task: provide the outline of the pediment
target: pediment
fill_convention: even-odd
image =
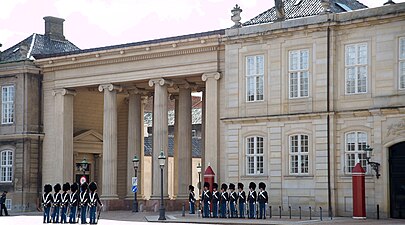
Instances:
[[[103,135],[94,130],[89,130],[81,132],[80,133],[74,136],[74,142],[81,142],[96,143],[94,142],[102,143],[103,141]]]

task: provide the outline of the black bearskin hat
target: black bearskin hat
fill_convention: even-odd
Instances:
[[[95,182],[91,182],[89,185],[89,187],[90,191],[95,192],[93,191],[97,190],[97,184]]]
[[[194,191],[194,186],[193,185],[189,185],[189,189],[190,191]]]
[[[61,186],[58,182],[55,186],[54,184],[54,192],[57,193],[61,190]]]
[[[250,182],[249,187],[249,189],[253,189],[253,191],[256,187],[256,184],[254,182]]]
[[[235,185],[232,183],[229,184],[229,189],[231,190],[235,190]]]
[[[44,193],[48,193],[52,191],[52,185],[48,184],[45,184],[44,187]]]
[[[82,192],[87,191],[88,187],[88,186],[87,182],[84,182],[81,186],[81,191],[84,191]]]
[[[211,185],[207,182],[205,182],[204,184],[204,188],[205,187],[209,188],[210,186]]]
[[[243,189],[244,187],[243,183],[238,183],[238,189]]]
[[[76,192],[78,189],[78,184],[76,183],[74,183],[70,186],[71,192]]]
[[[222,189],[226,191],[228,187],[227,184],[223,183],[221,186],[221,191]]]
[[[66,191],[70,190],[70,185],[67,181],[67,183],[63,184],[63,191],[66,192]]]
[[[263,191],[266,187],[265,183],[261,182],[259,184],[259,189],[263,189]]]
[[[217,183],[213,183],[213,189],[218,189],[218,184]]]

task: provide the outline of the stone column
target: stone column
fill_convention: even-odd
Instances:
[[[163,187],[164,189],[163,194],[164,198],[168,198],[168,94],[167,85],[173,85],[170,81],[161,78],[159,79],[154,79],[149,81],[149,86],[154,86],[154,98],[153,121],[153,139],[152,162],[152,172],[153,176],[152,181],[152,192],[151,199],[159,199],[161,194],[160,181],[160,166],[158,161],[158,157],[162,149],[166,157],[166,164],[164,168],[164,174],[163,178],[164,182]]]
[[[174,152],[173,156],[174,160],[174,165],[173,172],[176,176],[173,176],[173,197],[176,199],[179,191],[179,180],[181,179],[179,175],[179,160],[178,162],[179,154],[179,95],[177,94],[173,95],[173,93],[170,97],[170,99],[175,101],[175,113],[174,134]]]
[[[177,138],[178,144],[178,152],[177,159],[175,156],[175,161],[178,166],[178,171],[177,176],[179,177],[178,182],[178,188],[177,199],[188,199],[188,187],[191,183],[192,173],[192,114],[192,102],[191,89],[186,85],[182,85],[179,89],[178,111],[176,111],[176,116],[178,113],[178,134],[179,138]]]
[[[218,133],[219,125],[219,115],[218,100],[219,94],[218,85],[218,81],[221,77],[221,73],[215,72],[213,73],[206,73],[202,75],[202,80],[206,82],[205,91],[205,113],[204,114],[205,118],[204,125],[205,123],[204,131],[205,129],[204,143],[205,150],[204,157],[205,155],[204,163],[203,172],[209,164],[217,175],[216,177],[217,181],[219,180],[219,163],[218,165],[219,157],[219,131]]]
[[[127,197],[132,198],[134,194],[132,191],[132,179],[135,175],[135,173],[132,161],[135,155],[140,159],[139,167],[138,167],[137,171],[138,185],[137,183],[138,190],[137,194],[141,193],[141,166],[140,166],[143,162],[141,161],[142,157],[141,153],[143,145],[142,146],[143,122],[143,109],[141,99],[141,92],[135,88],[128,91],[129,95],[128,116],[128,132],[127,163],[127,183],[128,181],[127,190]]]
[[[115,199],[118,197],[117,192],[117,91],[122,91],[121,87],[110,84],[103,84],[98,87],[100,92],[104,92],[104,110],[103,131],[103,135],[102,174],[102,195],[101,195],[103,199]]]
[[[76,92],[68,89],[60,88],[62,89],[55,89],[53,92],[53,96],[55,96],[55,119],[54,123],[55,129],[55,146],[54,150],[58,152],[52,160],[55,164],[55,168],[60,168],[53,171],[55,172],[60,171],[61,173],[58,182],[71,181],[73,180],[74,167],[73,154],[73,103]]]

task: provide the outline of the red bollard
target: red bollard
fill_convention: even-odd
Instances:
[[[365,170],[361,167],[360,163],[357,163],[352,172],[352,178],[353,210],[353,219],[366,219],[366,215],[365,194]]]

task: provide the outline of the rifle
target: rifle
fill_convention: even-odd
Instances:
[[[102,204],[99,208],[97,218],[96,223],[97,225],[101,214],[101,213],[103,206]]]

